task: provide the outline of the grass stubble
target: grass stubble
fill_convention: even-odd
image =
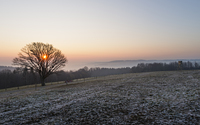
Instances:
[[[200,71],[197,70],[193,71],[180,71],[158,72],[136,73],[132,74],[112,75],[113,76],[100,77],[96,79],[89,79],[85,82],[81,81],[66,85],[64,84],[59,84],[56,86],[48,87],[36,90],[29,90],[23,89],[23,94],[19,94],[20,90],[14,94],[9,94],[5,97],[1,96],[0,101],[0,124],[199,124],[200,120]],[[8,91],[8,93],[12,93],[12,91]]]

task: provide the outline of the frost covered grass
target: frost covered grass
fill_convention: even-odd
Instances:
[[[55,86],[43,87],[35,91],[36,90],[27,89],[20,93],[20,91],[14,92],[15,94],[9,94],[5,97],[1,95],[0,102],[0,124],[199,124],[200,120],[200,71],[183,71],[161,72],[154,72],[130,74],[117,75],[102,77],[95,79],[90,79],[85,82],[81,81],[76,81],[75,84],[59,84]],[[12,93],[12,91],[8,92]]]

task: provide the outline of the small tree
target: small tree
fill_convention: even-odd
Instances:
[[[20,50],[23,52],[18,54],[19,57],[13,59],[13,64],[16,65],[20,65],[20,66],[28,68],[29,70],[32,69],[38,73],[40,77],[42,86],[45,86],[44,80],[50,75],[57,71],[60,68],[64,66],[67,61],[66,57],[61,53],[61,51],[55,48],[50,44],[46,44],[39,42],[34,42],[31,44],[29,44],[25,46],[25,47]]]

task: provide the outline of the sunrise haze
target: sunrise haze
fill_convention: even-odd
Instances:
[[[0,0],[0,43],[1,47],[0,52],[0,65],[12,65],[12,59],[17,56],[21,49],[27,44],[34,42],[40,42],[52,44],[56,48],[62,51],[63,54],[67,57],[68,61],[66,68],[71,69],[70,66],[78,64],[80,67],[84,67],[87,63],[96,62],[100,62],[116,60],[130,60],[145,59],[150,60],[154,59],[158,60],[169,59],[200,59],[200,4],[200,0],[72,0]]]

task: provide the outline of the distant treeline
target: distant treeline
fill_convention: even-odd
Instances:
[[[168,64],[166,63],[140,63],[136,66],[123,68],[98,68],[100,67],[92,68],[85,67],[75,71],[59,71],[45,79],[45,82],[51,82],[64,81],[69,82],[74,80],[75,79],[104,76],[109,75],[121,74],[130,73],[149,72],[154,71],[165,71],[184,70],[193,70],[200,69],[200,65],[198,63],[194,63],[187,61],[189,62],[183,62],[180,64],[177,62],[172,62]],[[30,71],[24,68],[17,68],[13,70],[13,71],[9,69],[5,69],[1,71],[0,72],[0,89],[4,89],[12,87],[17,87],[27,85],[37,84],[40,83],[39,75],[36,73],[32,71]]]
[[[8,69],[12,71],[16,68],[15,67],[9,66],[0,66],[0,71],[7,69]]]
[[[200,65],[197,62],[193,63],[189,61],[185,62],[181,62],[181,63],[176,62],[172,62],[168,64],[166,63],[140,63],[136,66],[132,67],[131,70],[132,73],[143,72],[159,71],[167,71],[182,70],[191,70],[200,69]]]

